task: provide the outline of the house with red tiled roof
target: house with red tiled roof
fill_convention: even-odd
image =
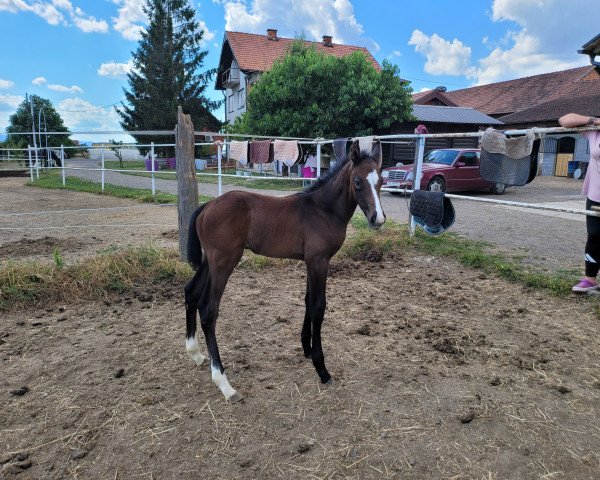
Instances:
[[[413,94],[414,105],[437,105],[471,107],[503,122],[505,129],[520,129],[536,127],[557,127],[559,118],[568,113],[575,112],[583,115],[600,116],[600,67],[592,62],[592,65],[526,77],[452,91],[447,91],[444,87]],[[586,139],[577,134],[547,135],[541,149],[542,162],[541,175],[569,176],[580,167],[580,175],[584,174],[589,160],[589,152]]]
[[[268,29],[266,35],[226,31],[220,57],[215,88],[223,91],[225,99],[225,119],[227,123],[233,123],[236,118],[246,111],[246,99],[248,90],[258,79],[261,73],[269,70],[277,59],[282,58],[287,52],[290,45],[295,39],[279,37],[276,29]],[[315,47],[318,51],[341,57],[360,51],[364,53],[367,59],[377,71],[381,70],[380,65],[366,48],[357,46],[345,45],[334,43],[332,37],[324,34],[321,42],[303,41],[306,45]]]

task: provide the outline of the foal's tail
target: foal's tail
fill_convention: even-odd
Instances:
[[[198,270],[202,263],[203,257],[202,248],[196,229],[196,222],[197,218],[208,203],[200,205],[192,215],[190,219],[188,235],[187,253],[188,261],[195,270]]]

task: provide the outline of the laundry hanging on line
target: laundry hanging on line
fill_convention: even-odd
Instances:
[[[257,140],[250,142],[250,160],[252,163],[259,164],[271,163],[273,160],[273,151],[272,147],[271,140]]]
[[[229,158],[237,161],[244,166],[248,164],[248,141],[231,141],[229,144]]]
[[[273,160],[277,162],[281,162],[289,167],[293,166],[297,162],[299,158],[299,146],[297,141],[274,140],[273,145]]]
[[[344,160],[347,156],[347,148],[348,138],[338,138],[333,140],[333,150],[336,160],[340,161]]]

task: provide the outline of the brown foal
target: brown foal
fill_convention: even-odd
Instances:
[[[304,260],[307,268],[306,310],[301,335],[301,341],[305,356],[310,357],[322,382],[330,383],[332,379],[325,366],[321,342],[321,327],[326,306],[326,279],[330,260],[343,244],[348,224],[357,206],[361,208],[371,228],[380,228],[386,220],[379,199],[381,184],[381,154],[379,142],[373,144],[372,152],[360,152],[358,141],[354,141],[348,158],[342,161],[326,176],[304,191],[283,197],[274,197],[241,191],[229,192],[199,207],[191,218],[188,247],[188,259],[197,271],[185,288],[187,337],[186,349],[199,366],[207,360],[200,352],[196,336],[196,308],[199,312],[202,329],[205,335],[211,366],[212,378],[227,400],[237,401],[242,398],[229,384],[220,358],[215,332],[220,302],[230,275],[242,257],[245,248],[264,256]]]

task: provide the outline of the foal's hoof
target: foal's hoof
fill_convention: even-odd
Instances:
[[[202,366],[206,365],[210,363],[210,358],[206,357],[199,353],[193,353],[191,355],[194,362],[197,366]]]
[[[328,381],[322,382],[326,385],[334,385],[336,383],[334,379],[331,376]]]
[[[236,393],[231,396],[228,400],[232,403],[237,403],[243,400],[243,396],[236,392]]]

